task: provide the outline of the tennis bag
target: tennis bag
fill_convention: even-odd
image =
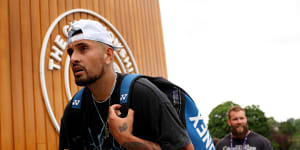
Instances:
[[[163,78],[159,77],[153,77],[145,76],[137,74],[127,74],[123,79],[121,84],[120,95],[120,105],[128,107],[128,99],[130,99],[130,90],[134,82],[139,78],[146,78],[156,86],[164,93],[167,95],[170,101],[176,110],[183,124],[185,125],[186,129],[195,149],[196,150],[215,150],[215,145],[214,147],[213,141],[210,135],[207,127],[204,122],[203,118],[200,113],[196,105],[189,95],[182,89],[174,84]],[[82,88],[73,98],[71,103],[74,110],[81,108],[81,101],[83,92],[85,88]]]
[[[128,100],[130,97],[130,91],[134,82],[139,78],[146,78],[156,86],[164,93],[166,94],[176,110],[181,120],[185,126],[189,136],[191,139],[195,150],[215,150],[215,145],[214,147],[213,141],[210,135],[207,127],[204,122],[203,118],[200,113],[196,105],[189,95],[182,89],[174,84],[163,78],[159,77],[153,77],[145,76],[137,74],[127,74],[123,79],[121,84],[120,95],[120,104],[122,105],[127,104]]]

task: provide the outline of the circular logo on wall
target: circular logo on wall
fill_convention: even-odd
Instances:
[[[114,51],[115,58],[114,63],[114,68],[116,72],[129,73],[138,73],[138,68],[133,56],[125,40],[114,26],[102,16],[92,11],[84,9],[74,9],[66,12],[62,14],[54,20],[48,29],[43,41],[40,58],[40,80],[44,102],[48,112],[50,118],[55,128],[59,132],[60,127],[51,106],[50,101],[53,101],[53,98],[49,97],[47,89],[52,89],[56,88],[51,82],[55,81],[55,77],[51,78],[49,76],[55,72],[60,72],[60,74],[63,74],[63,83],[58,83],[63,85],[66,99],[71,100],[72,98],[72,94],[70,88],[70,84],[74,84],[74,80],[70,82],[69,75],[70,70],[69,65],[70,59],[65,50],[67,45],[66,39],[68,34],[67,33],[72,22],[80,19],[69,19],[74,18],[74,14],[78,13],[82,14],[83,13],[98,21],[109,30],[112,34],[114,38],[113,44],[122,46],[123,48]],[[54,30],[58,31],[54,35]],[[71,16],[67,19],[66,18],[67,16]],[[73,20],[71,21],[65,21],[67,20]],[[54,96],[60,96],[59,94]],[[47,81],[52,80],[54,81]]]

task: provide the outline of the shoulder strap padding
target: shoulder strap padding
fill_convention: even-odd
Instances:
[[[126,104],[128,101],[128,96],[131,85],[131,84],[136,78],[140,76],[139,74],[127,74],[123,79],[121,84],[120,95],[120,104]]]
[[[79,109],[81,108],[82,97],[85,87],[84,87],[78,91],[73,98],[71,104],[72,102],[71,106],[72,104],[72,108]]]

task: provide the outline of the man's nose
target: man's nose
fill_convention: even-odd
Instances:
[[[75,51],[74,50],[71,56],[70,55],[70,60],[71,64],[74,64],[80,62],[80,55]]]
[[[237,122],[239,124],[240,124],[244,121],[242,119],[238,119]]]

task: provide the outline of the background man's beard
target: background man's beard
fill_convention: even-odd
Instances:
[[[87,79],[82,79],[78,78],[78,80],[75,76],[75,83],[79,86],[86,86],[93,83],[100,78],[101,78],[104,73],[104,69],[102,66],[102,68],[99,74],[98,74],[94,76],[90,77],[87,75]],[[85,69],[83,70],[87,72]]]
[[[245,125],[231,126],[230,129],[231,127],[231,132],[234,137],[239,139],[243,139],[248,131],[248,125],[247,124]],[[242,132],[238,131],[238,128],[241,127],[243,128],[243,131]]]

